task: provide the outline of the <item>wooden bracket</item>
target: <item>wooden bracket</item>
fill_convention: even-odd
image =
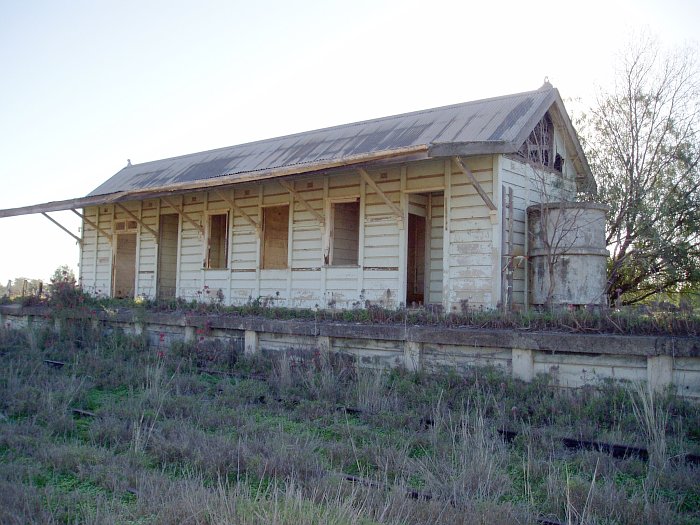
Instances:
[[[372,188],[374,192],[378,194],[380,197],[389,207],[398,220],[402,222],[403,220],[403,213],[399,207],[388,198],[386,194],[382,191],[366,171],[362,168],[358,168],[357,170],[360,175],[366,183],[368,185]]]
[[[196,228],[200,233],[200,234],[204,235],[204,229],[202,225],[198,223],[187,214],[182,207],[173,202],[168,198],[164,196],[160,198],[164,201],[176,211],[188,222]]]
[[[147,225],[139,218],[124,206],[120,203],[115,203],[115,206],[119,207],[123,211],[129,216],[133,219],[144,228],[150,232],[158,240],[158,232],[157,232]]]
[[[219,190],[215,190],[214,193],[227,203],[234,211],[238,213],[250,224],[255,228],[257,234],[260,235],[261,231],[261,227],[259,223],[245,212],[241,207],[235,204],[234,200],[228,197],[224,192]]]
[[[309,204],[299,192],[294,189],[293,185],[292,185],[285,181],[279,181],[281,186],[289,191],[311,214],[317,218],[321,226],[323,226],[325,222],[323,216]]]
[[[67,233],[77,241],[77,243],[82,245],[82,240],[77,236],[54,219],[44,212],[40,213],[60,228]]]
[[[490,210],[497,210],[497,208],[486,192],[484,190],[474,175],[464,162],[460,157],[453,157],[454,162],[460,167],[465,174],[489,209]]]
[[[109,242],[112,243],[112,235],[101,228],[95,223],[74,209],[71,209],[72,212],[82,219],[84,223],[88,224],[108,239]]]

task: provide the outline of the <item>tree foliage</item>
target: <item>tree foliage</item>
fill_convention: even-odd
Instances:
[[[0,296],[16,297],[36,295],[42,287],[42,281],[39,279],[32,279],[24,277],[16,277],[16,278],[7,282],[6,285],[0,285]]]
[[[622,61],[613,90],[600,93],[594,106],[583,119],[582,140],[592,169],[598,181],[598,199],[609,206],[606,240],[610,254],[608,289],[613,298],[619,297],[627,304],[643,300],[658,292],[671,292],[700,283],[700,181],[698,165],[700,154],[700,77],[694,50],[686,49],[664,54],[656,42],[647,37],[630,47]]]

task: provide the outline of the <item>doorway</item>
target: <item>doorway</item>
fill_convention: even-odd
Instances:
[[[408,217],[405,235],[407,248],[406,257],[406,305],[443,305],[443,286],[445,277],[443,255],[444,234],[445,228],[444,195],[442,191],[425,193],[410,193],[407,200],[408,208]]]
[[[135,273],[137,234],[135,233],[116,234],[116,248],[114,256],[113,269],[113,297],[118,298],[134,298],[135,284],[136,271]]]
[[[156,290],[158,300],[167,300],[176,298],[177,274],[177,255],[179,222],[179,218],[178,214],[165,214],[160,216],[159,225],[159,231],[157,282]]]
[[[425,303],[426,233],[426,217],[408,213],[407,270],[406,305],[410,306],[414,304],[421,305]]]

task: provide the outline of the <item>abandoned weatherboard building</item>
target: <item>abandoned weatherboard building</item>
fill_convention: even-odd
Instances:
[[[368,302],[394,307],[404,304],[435,304],[449,310],[464,304],[494,307],[501,303],[524,304],[528,298],[526,208],[535,203],[573,200],[578,191],[596,185],[557,90],[547,83],[538,90],[372,120],[127,166],[83,198],[0,211],[0,217],[72,209],[83,218],[80,240],[80,281],[85,292],[108,296],[215,300],[237,305],[261,297],[283,306],[348,308]]]

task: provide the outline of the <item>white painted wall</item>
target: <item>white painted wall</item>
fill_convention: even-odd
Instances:
[[[526,210],[528,206],[542,202],[565,201],[575,200],[576,193],[575,172],[573,162],[574,152],[566,150],[563,139],[555,125],[554,137],[555,149],[554,154],[558,153],[565,158],[564,170],[561,174],[548,169],[536,166],[519,157],[513,156],[502,156],[499,163],[500,169],[500,177],[507,197],[508,188],[513,188],[514,204],[514,247],[513,251],[515,255],[526,255],[525,235],[526,231]],[[523,261],[515,271],[514,276],[514,304],[524,305],[526,282],[526,267]],[[506,255],[507,224],[502,227],[503,237],[503,254]],[[507,259],[502,257],[502,265],[507,264]],[[503,215],[499,211],[499,217]]]
[[[405,272],[401,269],[406,230],[388,205],[353,169],[343,173],[297,178],[292,184],[296,197],[275,180],[245,184],[223,191],[251,220],[235,209],[215,191],[190,193],[183,196],[170,197],[194,223],[181,216],[177,276],[177,296],[187,300],[216,301],[219,289],[226,304],[242,304],[251,299],[266,298],[273,304],[302,307],[327,307],[350,308],[365,305],[365,301],[396,308],[403,300]],[[441,303],[448,309],[459,309],[462,305],[493,307],[500,301],[494,281],[499,272],[500,240],[494,233],[499,231],[500,209],[492,215],[461,168],[449,160],[420,161],[371,170],[368,174],[395,206],[420,205],[429,217],[427,259],[428,296],[431,303]],[[466,159],[467,166],[493,201],[500,207],[499,191],[494,194],[494,180],[514,189],[516,206],[515,244],[524,248],[524,213],[527,205],[557,190],[556,200],[572,193],[567,181],[560,192],[545,173],[547,192],[539,191],[535,179],[540,174],[524,162],[504,157],[480,156]],[[360,246],[357,266],[324,266],[324,244],[328,244],[328,221],[321,222],[317,215],[328,218],[331,201],[360,200]],[[261,223],[261,206],[290,204],[289,269],[260,269],[260,243],[254,222]],[[109,293],[112,258],[109,240],[85,224],[81,277],[86,291],[97,294]],[[207,213],[230,211],[229,269],[204,270],[205,242],[203,231]],[[155,298],[157,278],[157,246],[155,237],[146,227],[139,226],[137,274],[137,295]],[[176,212],[165,200],[152,199],[125,205],[147,225],[157,231],[159,214]],[[110,233],[112,221],[127,218],[125,212],[112,206],[87,208],[85,215]],[[519,269],[516,279],[517,302],[522,302],[524,273]]]

